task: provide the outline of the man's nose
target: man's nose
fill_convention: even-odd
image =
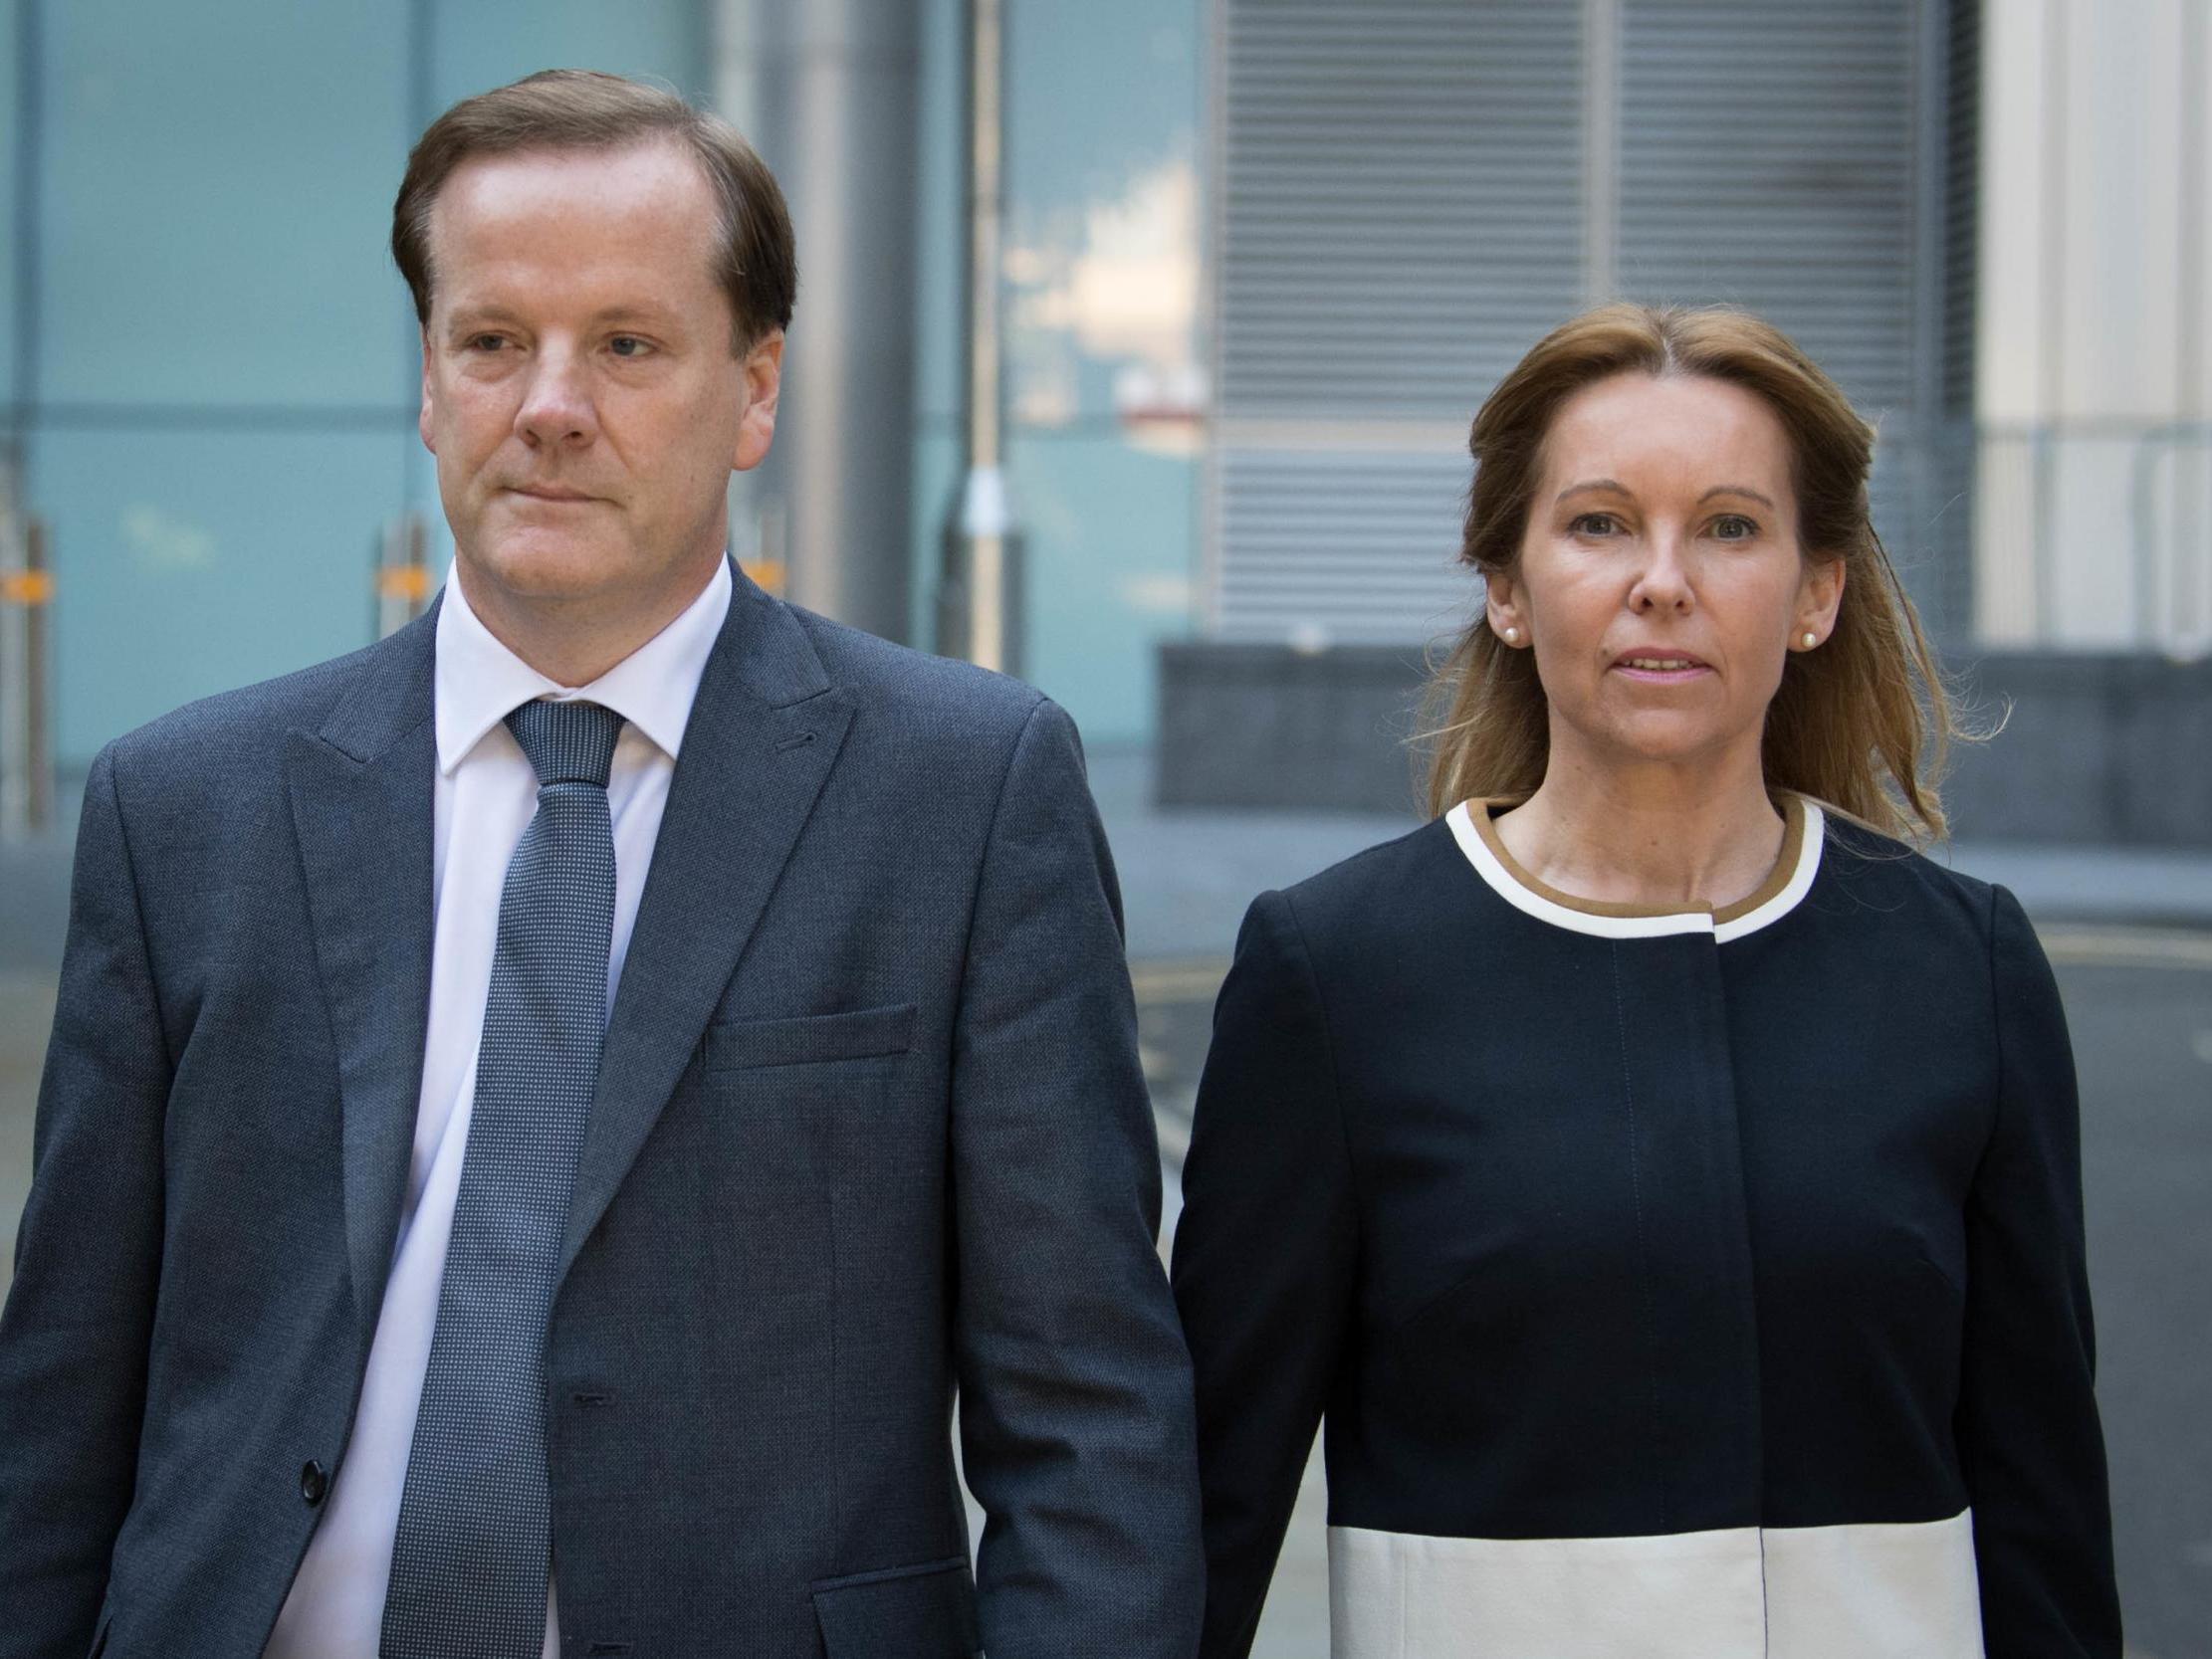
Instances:
[[[584,364],[577,353],[553,346],[538,353],[515,421],[516,430],[529,444],[547,446],[574,445],[586,442],[596,433],[595,411]]]

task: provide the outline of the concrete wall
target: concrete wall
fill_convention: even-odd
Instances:
[[[1189,642],[1160,647],[1160,721],[1156,751],[1156,800],[1162,806],[1246,807],[1405,811],[1417,800],[1413,757],[1406,744],[1415,725],[1414,704],[1425,676],[1419,647],[1354,646],[1311,651],[1276,645]]]
[[[1945,794],[1958,838],[1987,841],[2212,848],[2212,659],[2186,663],[2139,655],[1993,654],[1962,667],[1968,704],[1984,726],[2011,710],[2001,732],[1987,743],[1959,747]],[[1155,796],[1163,806],[1404,811],[1419,795],[1407,739],[1415,729],[1424,669],[1415,648],[1352,647],[1304,653],[1285,647],[1191,642],[1163,647],[1160,658],[1162,721],[1156,758]]]
[[[2183,662],[2141,655],[2001,653],[1972,664],[1965,678],[1990,721],[2012,706],[2003,730],[1986,743],[1962,746],[1943,793],[1960,839],[2212,848],[2212,659]]]
[[[2203,90],[2212,82],[2212,10],[2201,0],[1991,0],[1984,9],[1976,416],[1981,428],[1975,501],[1975,633],[1989,646],[2199,650],[2212,636],[2212,130]]]

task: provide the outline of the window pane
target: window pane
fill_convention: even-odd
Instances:
[[[371,565],[377,530],[397,501],[411,430],[385,433],[48,432],[39,436],[34,455],[35,500],[53,524],[57,592],[54,606],[58,760],[80,770],[107,740],[191,699],[293,670],[362,646],[371,636]]]
[[[1008,393],[1014,420],[1051,427],[1128,413],[1191,412],[1204,398],[1198,379],[1201,214],[1198,148],[1201,10],[1189,0],[1123,0],[1114,6],[1012,5],[1007,23],[1006,119]]]
[[[1197,462],[1188,454],[1144,450],[1119,433],[1046,435],[1016,431],[1009,447],[1009,470],[1017,521],[1025,535],[1024,677],[1066,706],[1093,744],[1145,740],[1154,728],[1155,643],[1187,637],[1191,629]],[[1159,435],[1164,450],[1175,435]]]
[[[14,8],[0,10],[0,235],[5,237],[5,246],[0,248],[0,402],[12,403],[18,394],[16,383],[16,355],[17,250],[24,230],[18,223],[19,204],[16,189],[21,116],[18,101],[18,30]]]
[[[435,9],[433,84],[438,107],[547,68],[580,68],[664,81],[695,100],[709,93],[705,25],[708,7],[693,0],[634,0],[616,7],[599,0],[443,0]]]
[[[404,9],[365,2],[304,6],[285,0],[194,0],[191,5],[147,6],[140,0],[43,0],[43,402],[395,405],[411,402],[410,320],[385,249],[389,209],[407,148]]]

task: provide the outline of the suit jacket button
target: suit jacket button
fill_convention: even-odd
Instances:
[[[300,1491],[305,1502],[312,1507],[320,1505],[327,1493],[329,1484],[327,1474],[320,1462],[311,1460],[302,1469],[300,1479]]]

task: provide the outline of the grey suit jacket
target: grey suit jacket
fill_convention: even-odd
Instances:
[[[564,1654],[654,1656],[1184,1656],[1195,1648],[1203,1593],[1188,1361],[1153,1242],[1160,1195],[1111,868],[1068,718],[1026,686],[897,648],[780,604],[742,579],[695,703],[618,990],[573,1203],[548,1348],[551,1485]],[[57,1018],[39,1105],[35,1174],[0,1336],[0,1655],[256,1655],[266,1641],[345,1447],[395,1235],[422,1066],[432,933],[432,618],[358,655],[185,709],[109,746],[89,778]],[[958,1389],[965,1474],[990,1517],[972,1573],[948,1427]]]

